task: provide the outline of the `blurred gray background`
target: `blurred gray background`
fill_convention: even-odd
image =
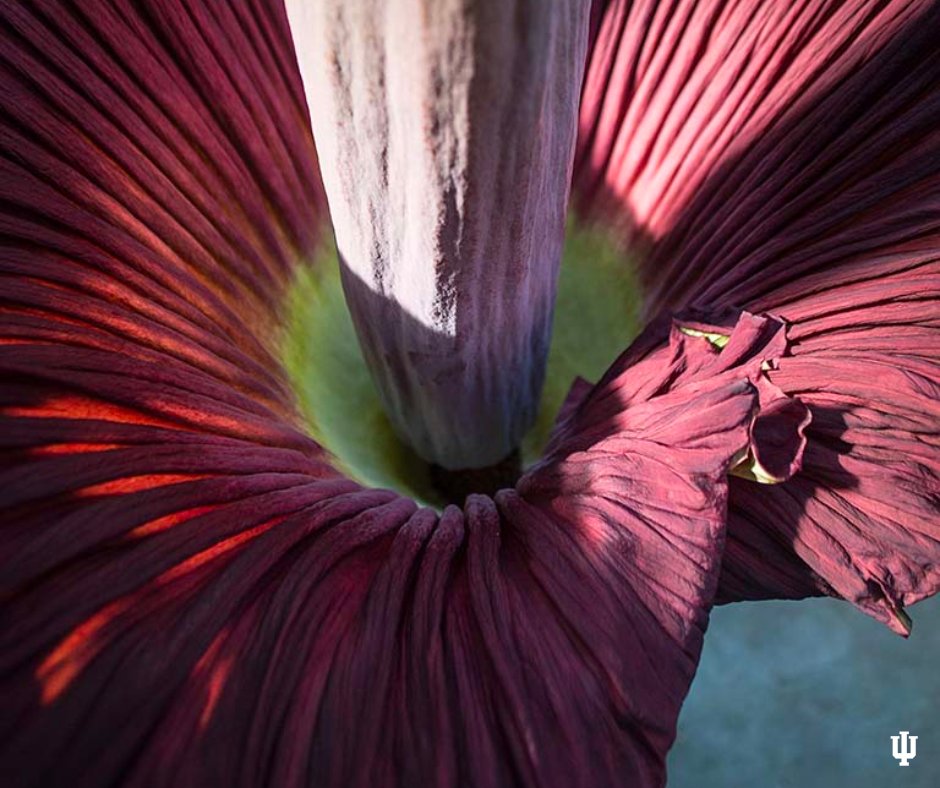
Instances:
[[[910,638],[905,641],[847,604],[826,599],[797,602],[741,603],[714,610],[699,671],[681,716],[677,741],[669,757],[669,788],[843,788],[940,788],[940,597],[907,609],[915,624]],[[918,736],[917,757],[903,768],[892,758],[890,737],[901,729]]]

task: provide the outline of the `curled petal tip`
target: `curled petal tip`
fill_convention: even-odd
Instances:
[[[779,484],[791,478],[801,469],[803,456],[807,443],[806,430],[812,420],[811,410],[797,398],[787,396],[767,379],[762,371],[756,382],[758,393],[758,409],[751,427],[751,439],[748,457],[731,471],[732,475],[766,484]]]

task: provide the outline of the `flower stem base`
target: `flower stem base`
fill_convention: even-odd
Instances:
[[[509,487],[513,487],[521,474],[522,467],[520,451],[516,450],[499,462],[487,467],[450,470],[438,465],[430,465],[431,481],[436,491],[442,496],[446,503],[462,506],[467,496],[471,494],[484,494],[492,497],[497,491]]]

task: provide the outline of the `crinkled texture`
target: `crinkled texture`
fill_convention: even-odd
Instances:
[[[291,267],[312,250],[322,200],[283,14],[267,4],[148,3],[128,7],[7,4],[0,50],[3,221],[0,388],[0,780],[5,786],[212,785],[661,785],[679,708],[695,669],[721,560],[730,472],[750,453],[778,475],[798,467],[805,411],[782,393],[807,361],[786,356],[780,322],[735,312],[656,323],[593,389],[579,386],[545,460],[510,491],[435,515],[389,492],[364,490],[333,471],[323,450],[298,430],[291,398],[269,348],[282,284]],[[703,326],[732,337],[723,349],[683,331]],[[833,425],[817,406],[812,429],[823,433]],[[904,322],[914,345],[930,338]],[[887,334],[877,352],[896,353]],[[901,409],[899,427],[918,418]]]
[[[436,514],[390,492],[363,489],[334,471],[323,449],[303,434],[271,345],[282,282],[318,240],[312,229],[323,204],[282,13],[265,5],[153,2],[125,10],[4,5],[0,150],[5,161],[0,349],[0,779],[4,786],[409,785],[660,785],[680,706],[697,664],[723,544],[728,470],[752,442],[759,397],[753,382],[773,337],[742,348],[742,363],[674,331],[660,386],[634,391],[620,376],[624,363],[586,401],[606,403],[600,419],[588,405],[574,414],[589,439],[562,447],[514,490]]]
[[[147,398],[146,423],[112,377],[100,373],[84,378],[90,411],[12,408],[23,456],[4,481],[3,620],[0,630],[0,690],[9,726],[2,732],[4,785],[414,785],[661,785],[680,707],[697,664],[720,563],[730,469],[754,441],[762,364],[784,350],[778,322],[744,315],[723,351],[658,321],[583,399],[560,429],[554,452],[512,490],[447,509],[441,517],[391,493],[361,490],[346,480],[327,478],[310,453],[266,433],[239,439],[213,433],[211,421],[172,428],[160,422],[177,418],[172,401]],[[129,359],[124,377],[147,372],[150,363]],[[18,359],[28,343],[1,357]]]
[[[940,6],[926,2],[857,0],[817,3],[692,0],[672,4],[613,2],[605,3],[586,77],[574,188],[582,212],[616,222],[647,253],[642,265],[650,313],[697,303],[713,309],[726,304],[779,315],[790,324],[791,355],[768,375],[774,386],[806,403],[813,413],[803,471],[790,483],[769,487],[735,479],[732,483],[728,540],[719,599],[794,598],[823,593],[846,598],[901,633],[908,631],[903,607],[940,590],[940,439],[937,403],[940,392],[940,222],[937,201],[940,194]]]
[[[659,411],[669,399],[684,398],[683,409],[690,414],[667,426],[661,442],[667,446],[680,439],[683,430],[707,436],[708,420],[698,421],[698,398],[717,385],[748,382],[753,400],[753,411],[745,443],[738,450],[727,470],[731,472],[756,460],[762,467],[773,469],[766,480],[769,484],[783,482],[799,471],[806,442],[805,431],[812,417],[801,401],[787,396],[769,381],[767,375],[787,352],[786,326],[778,319],[728,309],[714,314],[695,309],[672,318],[664,315],[653,321],[627,351],[614,363],[595,388],[576,381],[559,415],[558,422],[545,454],[548,461],[604,439],[606,435],[621,435],[646,414],[639,405]]]

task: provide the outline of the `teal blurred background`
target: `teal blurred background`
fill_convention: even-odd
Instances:
[[[717,608],[713,613],[699,670],[680,719],[677,742],[669,757],[669,788],[894,788],[940,788],[940,597],[909,608],[915,629],[906,641],[844,603],[826,599],[795,602],[744,603]],[[918,737],[917,757],[905,768],[892,758],[890,736],[903,729]]]

